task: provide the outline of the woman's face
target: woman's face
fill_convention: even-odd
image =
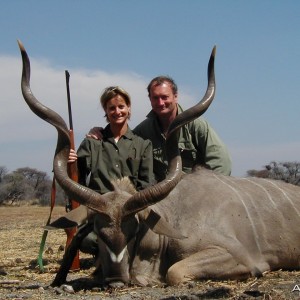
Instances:
[[[128,118],[130,114],[130,106],[127,105],[125,100],[122,96],[118,95],[107,101],[107,102],[105,110],[109,123],[113,124],[117,124],[121,125],[127,122]]]

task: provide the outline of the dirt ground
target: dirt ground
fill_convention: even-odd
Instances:
[[[178,299],[186,300],[207,299],[300,299],[300,272],[287,272],[281,271],[266,273],[263,278],[256,279],[252,278],[246,281],[239,282],[235,281],[209,281],[194,282],[178,287],[149,287],[145,288],[133,286],[117,289],[101,290],[93,280],[91,276],[94,269],[92,257],[80,254],[81,264],[81,271],[69,274],[67,279],[72,288],[65,286],[58,288],[49,287],[55,276],[63,255],[62,249],[65,244],[66,236],[63,231],[53,231],[49,232],[43,257],[45,269],[43,273],[38,269],[37,260],[39,248],[44,226],[49,214],[49,208],[32,206],[12,207],[0,207],[0,299],[105,299],[118,299],[122,300],[145,299],[161,299],[165,300]],[[64,207],[55,207],[52,220],[64,214]]]

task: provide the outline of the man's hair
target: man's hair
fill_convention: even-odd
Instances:
[[[164,83],[169,83],[171,86],[173,93],[173,94],[177,94],[178,90],[177,85],[173,79],[171,77],[167,76],[158,76],[154,78],[153,78],[149,84],[147,88],[148,92],[148,96],[150,97],[150,91],[153,85],[154,86],[158,86],[163,84]]]

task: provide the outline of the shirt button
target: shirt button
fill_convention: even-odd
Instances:
[[[119,166],[117,163],[116,165],[117,169]]]

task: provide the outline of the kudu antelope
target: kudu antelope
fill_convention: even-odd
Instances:
[[[53,227],[63,227],[82,226],[65,255],[61,266],[52,285],[59,285],[65,281],[74,255],[85,237],[92,231],[97,235],[99,268],[101,276],[99,283],[105,283],[116,286],[131,282],[143,285],[151,285],[166,282],[173,286],[190,280],[209,279],[242,279],[252,276],[261,276],[263,272],[278,269],[299,269],[300,245],[300,188],[280,181],[253,178],[237,178],[220,175],[201,167],[196,168],[192,174],[182,175],[180,158],[177,145],[177,133],[179,128],[188,122],[204,113],[213,99],[215,90],[214,65],[215,48],[208,64],[208,87],[205,95],[199,104],[179,115],[170,126],[167,141],[169,165],[168,177],[162,182],[140,192],[134,192],[131,187],[123,189],[125,179],[119,183],[114,183],[115,190],[104,195],[100,195],[89,189],[70,180],[67,174],[67,160],[69,152],[69,138],[67,126],[60,116],[40,103],[33,95],[30,88],[30,62],[22,44],[19,42],[23,60],[22,89],[24,98],[34,113],[57,128],[58,140],[53,165],[56,178],[66,193],[83,205],[78,209],[72,211],[64,217],[52,223]]]

